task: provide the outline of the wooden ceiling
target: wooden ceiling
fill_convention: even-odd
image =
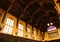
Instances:
[[[56,9],[54,9],[54,7],[55,5],[53,0],[0,0],[0,8],[2,8],[3,10],[7,11],[7,10],[10,10],[8,12],[17,17],[18,19],[21,19],[26,22],[26,23],[36,27],[36,28],[40,28],[41,29],[41,31],[45,32],[47,30],[47,23],[53,22],[56,27],[59,28],[60,26],[59,25],[60,25],[60,20],[58,19],[58,13],[57,12]],[[12,6],[11,8],[10,6]],[[10,7],[10,8],[9,7]]]

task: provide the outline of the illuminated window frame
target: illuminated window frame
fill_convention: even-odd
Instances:
[[[31,38],[31,29],[28,25],[27,28],[27,38]]]
[[[36,40],[36,36],[37,32],[36,34],[36,28],[33,28],[33,39]]]
[[[13,20],[10,18],[6,18],[6,22],[4,28],[4,33],[8,34],[12,34],[14,25],[14,20]]]
[[[41,37],[40,36],[40,30],[38,28],[38,39],[39,41]]]
[[[24,33],[24,28],[23,24],[19,23],[18,25],[18,29],[17,36],[23,37]]]

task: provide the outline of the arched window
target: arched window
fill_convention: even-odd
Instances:
[[[24,29],[23,25],[19,23],[18,26],[18,31],[17,35],[23,37],[23,33]]]
[[[27,38],[31,39],[32,37],[32,26],[31,25],[27,25]]]
[[[36,40],[37,40],[37,32],[36,28],[33,28],[33,39]]]
[[[27,27],[27,38],[31,38],[31,31],[30,27]]]
[[[40,30],[38,28],[38,39],[40,42],[41,37]]]
[[[14,20],[13,20],[10,18],[6,18],[6,24],[4,28],[4,33],[8,34],[12,34],[12,32],[14,24]]]

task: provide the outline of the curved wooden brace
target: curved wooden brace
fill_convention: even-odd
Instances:
[[[31,2],[25,7],[24,11],[26,11],[26,10],[31,4],[37,2],[41,2],[37,0],[38,1],[33,1]]]
[[[23,16],[23,15],[28,7],[33,3],[37,2],[41,2],[37,0],[38,1],[33,1],[28,4],[24,9],[23,13],[22,13],[21,17],[18,18],[24,17]]]

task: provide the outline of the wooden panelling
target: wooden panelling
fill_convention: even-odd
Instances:
[[[13,35],[1,34],[0,32],[0,42],[42,42],[40,41],[39,41],[28,39],[20,37],[12,36]]]

